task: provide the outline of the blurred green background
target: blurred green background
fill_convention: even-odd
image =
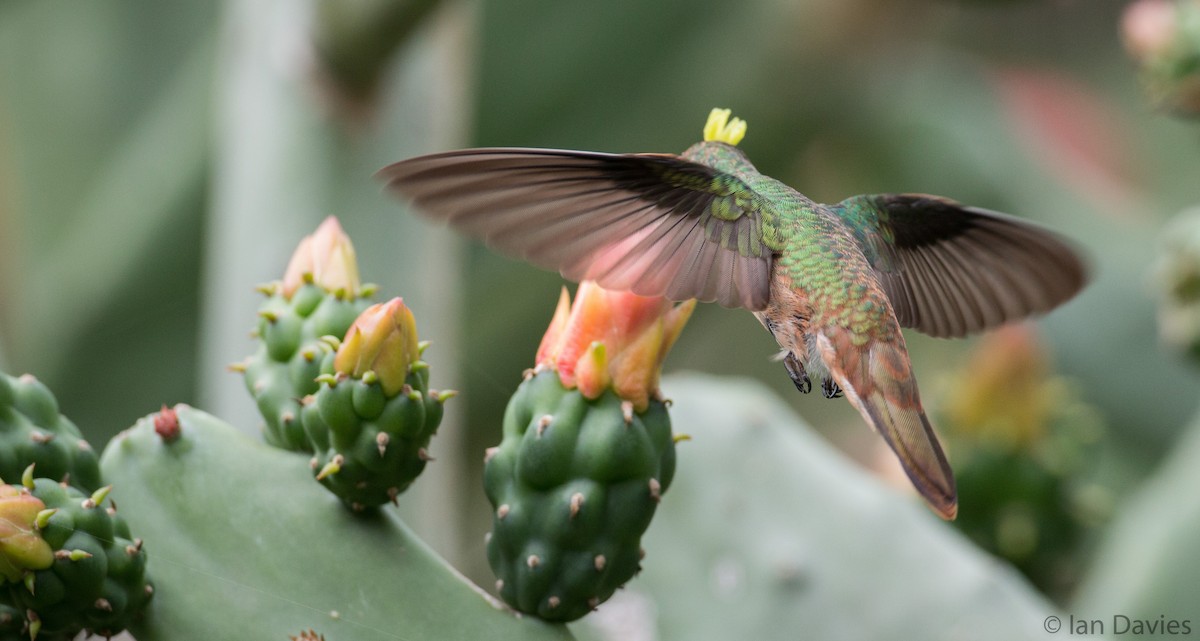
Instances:
[[[438,458],[411,509],[415,528],[469,575],[488,582],[481,545],[488,512],[478,481],[482,450],[499,440],[499,418],[548,322],[562,280],[435,229],[385,197],[370,175],[388,162],[430,151],[481,144],[678,153],[697,139],[710,107],[728,107],[750,123],[743,147],[759,168],[824,203],[870,191],[926,191],[1036,220],[1075,238],[1091,258],[1095,280],[1081,296],[1036,325],[1036,349],[1064,398],[1087,414],[1086,465],[1046,467],[1090,498],[1088,515],[1067,526],[1039,519],[1064,512],[1056,498],[1033,512],[1044,542],[1070,526],[1067,569],[1035,584],[1061,605],[1109,613],[1119,607],[1198,620],[1200,547],[1179,534],[1200,519],[1188,470],[1200,467],[1197,437],[1185,435],[1197,405],[1200,375],[1157,337],[1153,268],[1168,219],[1200,200],[1200,130],[1195,122],[1161,113],[1147,100],[1118,34],[1124,2],[1103,0],[778,0],[738,3],[709,0],[512,1],[232,0],[225,2],[0,2],[0,368],[37,375],[57,392],[63,411],[98,445],[164,403],[188,402],[254,432],[259,421],[239,378],[224,367],[250,353],[257,284],[279,277],[294,244],[326,215],[337,214],[357,246],[364,276],[414,308],[438,386],[463,391],[433,446]],[[828,438],[863,464],[893,474],[876,441],[847,403],[799,395],[772,356],[774,343],[749,314],[701,305],[668,362],[668,368],[750,377],[769,385]],[[942,341],[911,334],[909,345],[934,415],[973,374],[967,362],[979,340]],[[955,440],[965,470],[972,443]],[[980,499],[985,520],[1004,510]],[[987,473],[1001,479],[1014,468],[1006,463]]]

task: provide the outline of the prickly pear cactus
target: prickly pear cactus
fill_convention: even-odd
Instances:
[[[427,449],[443,415],[445,401],[456,393],[429,389],[428,364],[418,359],[427,345],[418,344],[414,318],[401,299],[397,298],[368,308],[355,321],[334,354],[327,355],[319,391],[303,400],[302,420],[315,455],[311,462],[316,479],[356,511],[396,501],[396,497],[412,483],[431,459]]]
[[[264,437],[268,443],[289,450],[312,452],[300,420],[300,399],[317,392],[316,378],[321,372],[322,361],[333,349],[324,337],[342,337],[354,320],[370,303],[375,288],[360,286],[353,247],[335,219],[330,216],[313,235],[302,240],[290,262],[283,280],[259,288],[267,297],[259,311],[259,322],[253,334],[260,344],[254,354],[232,368],[243,373],[245,382],[264,419]]]
[[[72,422],[60,413],[56,399],[47,387],[31,375],[12,377],[0,372],[0,478],[17,479],[29,465],[35,464],[40,475],[69,483],[89,491],[96,490],[101,484],[97,455]]]
[[[160,414],[147,417],[109,442],[102,457],[102,471],[119,489],[121,511],[153,552],[156,593],[147,614],[129,630],[138,641],[225,640],[283,641],[307,629],[309,638],[331,641],[464,640],[511,641],[572,641],[566,628],[515,615],[460,575],[408,529],[393,510],[375,510],[359,516],[349,512],[310,479],[302,456],[265,445],[210,415],[183,405],[175,407],[168,421]]]
[[[13,566],[20,569],[20,578],[7,577],[9,581],[5,587],[7,601],[24,617],[23,631],[31,638],[53,638],[76,635],[81,630],[107,637],[120,633],[143,611],[154,591],[145,576],[146,556],[140,540],[132,537],[125,521],[117,515],[112,505],[104,506],[111,487],[102,488],[90,495],[51,479],[32,478],[32,467],[25,475],[21,486],[0,486],[0,502],[22,500],[39,506],[32,531],[24,531],[20,558],[33,559]]]
[[[494,508],[493,527],[487,542],[488,561],[497,577],[497,592],[514,608],[549,620],[568,621],[581,617],[599,605],[639,571],[643,552],[639,542],[673,476],[675,464],[674,440],[665,402],[658,397],[657,384],[661,361],[691,312],[692,304],[672,308],[669,302],[604,291],[590,283],[583,283],[572,309],[565,293],[538,355],[538,369],[529,373],[506,408],[503,442],[487,452],[484,480],[486,493]]]
[[[640,570],[640,540],[674,474],[675,452],[669,418],[663,401],[652,401],[644,411],[629,413],[611,390],[595,400],[586,399],[578,390],[565,389],[554,371],[544,371],[525,380],[513,398],[505,415],[503,442],[488,452],[484,482],[489,500],[496,506],[492,532],[487,543],[488,560],[499,579],[497,585],[501,596],[515,608],[549,620],[575,620],[596,607]]]

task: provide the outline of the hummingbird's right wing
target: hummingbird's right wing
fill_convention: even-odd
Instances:
[[[643,154],[622,155],[588,152],[533,149],[469,149],[422,156],[392,164],[376,174],[394,191],[411,199],[421,212],[487,242],[500,251],[562,273],[568,280],[594,280],[605,288],[679,300],[715,301],[726,307],[765,308],[769,295],[773,250],[764,243],[763,214],[766,204],[738,178],[671,155]]]
[[[1074,296],[1088,280],[1084,261],[1067,240],[1030,222],[999,213],[965,206],[945,198],[919,194],[876,194],[851,197],[834,206],[834,211],[851,227],[893,305],[900,324],[937,337],[959,337],[1050,310]]]

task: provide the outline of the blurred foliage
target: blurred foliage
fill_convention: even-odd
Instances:
[[[1186,115],[1200,115],[1200,0],[1137,0],[1129,5],[1122,18],[1122,35],[1129,53],[1140,64],[1143,81],[1150,99],[1164,108]]]
[[[1099,478],[1120,497],[1153,471],[1195,409],[1200,374],[1159,343],[1153,303],[1146,286],[1167,216],[1197,204],[1194,178],[1200,171],[1195,123],[1160,115],[1145,99],[1136,66],[1121,49],[1122,0],[914,0],[614,1],[582,5],[536,0],[423,3],[229,0],[225,3],[46,0],[0,4],[0,362],[10,373],[33,372],[55,389],[64,408],[97,447],[134,417],[165,403],[191,399],[247,430],[255,425],[253,404],[224,366],[249,354],[255,284],[277,278],[295,241],[327,214],[339,214],[364,258],[364,272],[387,282],[412,306],[448,384],[463,390],[463,413],[449,416],[434,446],[437,458],[410,509],[413,526],[471,576],[487,577],[482,551],[488,509],[479,488],[482,448],[495,442],[504,405],[520,381],[555,302],[561,279],[472,246],[465,251],[445,230],[433,230],[381,195],[370,174],[388,162],[427,151],[471,144],[549,146],[615,151],[679,151],[695,141],[710,107],[731,107],[751,125],[742,146],[762,170],[824,202],[881,190],[929,192],[1039,220],[1075,238],[1091,256],[1095,281],[1079,298],[1037,324],[1049,358],[1109,430],[1088,458]],[[776,347],[750,315],[701,305],[667,365],[762,379],[843,447],[868,460],[875,441],[848,404],[795,394],[781,366],[768,360]],[[917,372],[926,383],[958,370],[971,344],[909,336]],[[999,457],[987,476],[1003,476],[1015,463]]]
[[[1196,577],[1200,575],[1200,544],[1195,534],[1200,527],[1200,495],[1195,491],[1200,484],[1200,416],[1192,422],[1175,450],[1128,504],[1110,528],[1095,555],[1096,562],[1079,590],[1072,606],[1073,610],[1086,617],[1110,616],[1114,613],[1154,620],[1160,617],[1176,620],[1190,620],[1193,633],[1197,628],[1195,609],[1197,596]],[[1148,638],[1174,638],[1178,636],[1165,634]]]
[[[1063,600],[1078,581],[1084,566],[1083,542],[1109,517],[1113,502],[1113,491],[1096,478],[1105,431],[1098,412],[1080,401],[1071,381],[1052,374],[1041,343],[1030,325],[1015,325],[998,330],[982,339],[968,361],[941,396],[939,419],[953,456],[962,510],[954,525],[984,549],[1006,559],[1048,595]]]
[[[1196,363],[1200,363],[1200,207],[1185,211],[1169,224],[1163,235],[1162,252],[1153,272],[1153,279],[1158,301],[1159,332],[1165,344]]]

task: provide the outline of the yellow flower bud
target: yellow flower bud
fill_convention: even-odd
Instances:
[[[337,371],[355,378],[361,378],[368,372],[374,372],[386,394],[392,396],[399,392],[404,385],[411,365],[419,358],[419,349],[414,317],[410,309],[405,306],[401,298],[395,298],[387,302],[374,305],[364,310],[351,326],[336,353],[334,367]]]

